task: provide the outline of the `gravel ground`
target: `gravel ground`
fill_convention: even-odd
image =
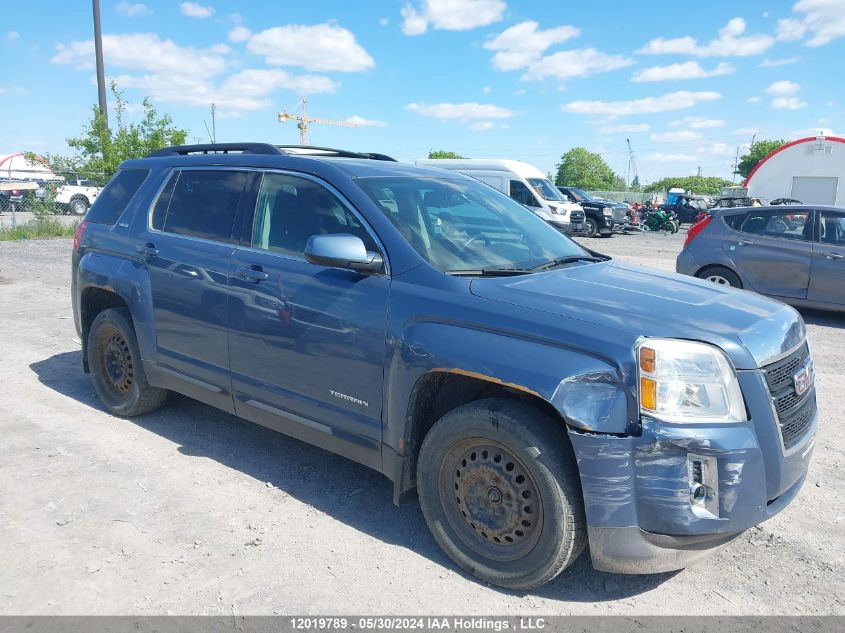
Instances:
[[[805,311],[815,356],[822,416],[809,481],[796,500],[781,514],[737,539],[721,553],[685,571],[649,576],[619,576],[592,571],[587,555],[550,584],[526,594],[489,587],[456,570],[431,539],[415,500],[395,508],[387,479],[356,464],[184,398],[174,397],[163,410],[130,421],[105,414],[81,365],[80,344],[72,324],[69,288],[69,240],[0,243],[0,544],[0,614],[261,614],[286,613],[401,614],[415,613],[529,615],[552,614],[845,614],[845,510],[843,506],[845,436],[840,427],[845,414],[845,317]],[[634,263],[672,270],[682,236],[636,235],[589,241],[591,247]]]

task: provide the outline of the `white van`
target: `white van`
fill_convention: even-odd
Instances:
[[[581,206],[572,202],[553,185],[539,169],[523,161],[500,159],[423,159],[415,161],[417,165],[452,170],[471,176],[488,184],[508,195],[530,209],[537,215],[565,233],[580,233],[585,229],[585,215]]]

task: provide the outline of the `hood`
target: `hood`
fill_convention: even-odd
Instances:
[[[618,339],[623,332],[634,341],[641,336],[677,338],[707,342],[723,349],[739,369],[753,369],[768,364],[801,344],[805,338],[805,328],[800,316],[794,309],[781,303],[750,292],[719,286],[700,279],[612,262],[573,265],[567,268],[515,277],[473,279],[470,291],[477,296],[584,322],[584,328],[607,327],[608,336]]]
[[[547,201],[546,202],[549,206],[553,208],[562,209],[570,212],[575,211],[581,211],[583,210],[580,204],[568,202],[554,201]]]

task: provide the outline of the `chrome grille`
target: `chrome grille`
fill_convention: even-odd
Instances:
[[[808,346],[804,344],[800,349],[784,358],[763,368],[770,393],[772,397],[778,420],[783,444],[785,448],[790,449],[800,439],[808,428],[816,412],[816,402],[814,385],[802,395],[796,394],[793,377],[806,363],[810,355]]]

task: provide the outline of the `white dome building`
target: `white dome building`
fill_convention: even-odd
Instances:
[[[768,154],[751,172],[745,182],[749,196],[769,199],[792,198],[807,204],[845,206],[845,138],[819,136],[805,138],[790,142]]]
[[[63,178],[52,171],[50,167],[37,161],[31,161],[26,158],[23,153],[14,153],[12,154],[0,154],[0,180],[25,181],[31,180],[40,181],[48,181],[63,180]]]

